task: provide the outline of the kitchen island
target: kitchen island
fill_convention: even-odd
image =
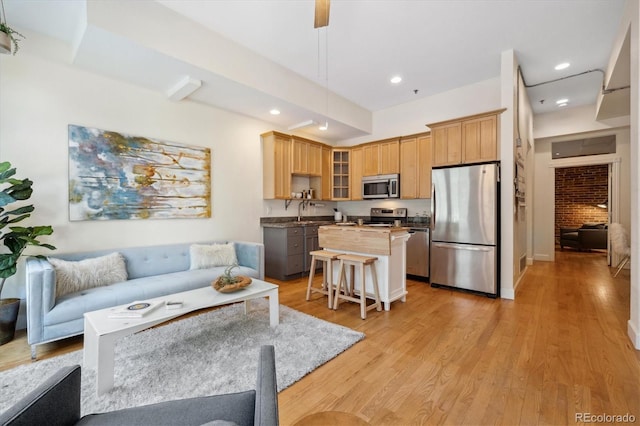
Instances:
[[[407,232],[410,228],[400,227],[381,227],[371,226],[328,225],[318,227],[319,247],[333,251],[343,253],[378,257],[375,264],[381,300],[387,312],[390,308],[390,303],[397,300],[406,301],[406,243],[411,235]],[[372,279],[369,274],[365,274],[365,289],[367,297],[374,298]],[[361,280],[358,269],[355,272],[356,292],[360,291]],[[334,268],[333,279],[337,283],[338,268]]]

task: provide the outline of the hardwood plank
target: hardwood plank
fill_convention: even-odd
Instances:
[[[389,312],[370,312],[365,320],[360,319],[358,305],[344,302],[337,311],[327,309],[325,297],[315,297],[310,302],[305,301],[306,277],[287,282],[271,281],[280,285],[280,300],[282,304],[325,320],[364,332],[366,338],[279,394],[280,422],[287,426],[309,414],[328,411],[342,411],[355,414],[375,425],[442,424],[468,425],[489,424],[573,424],[580,413],[605,414],[632,414],[640,419],[640,352],[633,349],[626,335],[626,324],[629,317],[629,271],[625,270],[616,278],[612,277],[603,252],[581,253],[568,251],[556,252],[556,263],[537,262],[529,268],[517,292],[515,301],[497,300],[444,289],[435,289],[424,283],[409,280],[407,302],[393,302]],[[0,347],[0,371],[30,361],[26,335],[22,330],[14,341]],[[40,347],[37,353],[42,358],[81,348],[82,338],[74,338]]]

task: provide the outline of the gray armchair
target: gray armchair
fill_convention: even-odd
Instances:
[[[274,346],[261,346],[256,389],[243,392],[171,401],[97,414],[90,414],[80,417],[80,366],[77,365],[61,369],[41,385],[0,416],[0,425],[140,425],[202,425],[207,423],[245,426],[254,425],[278,426],[278,415],[277,394]]]

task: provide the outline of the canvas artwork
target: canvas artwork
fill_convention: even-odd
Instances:
[[[70,221],[91,220],[189,218],[203,218],[211,216],[210,149],[162,141],[110,131],[73,125],[69,125],[69,201]]]

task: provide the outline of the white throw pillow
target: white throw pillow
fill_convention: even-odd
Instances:
[[[125,258],[119,253],[115,252],[104,256],[76,261],[69,261],[53,258],[48,258],[56,273],[56,298],[71,293],[91,288],[108,285],[119,282],[126,281],[128,277],[126,267]]]
[[[190,269],[204,269],[219,266],[228,266],[237,263],[237,259],[234,245],[232,242],[225,244],[216,244],[206,245],[192,244],[190,247]]]

